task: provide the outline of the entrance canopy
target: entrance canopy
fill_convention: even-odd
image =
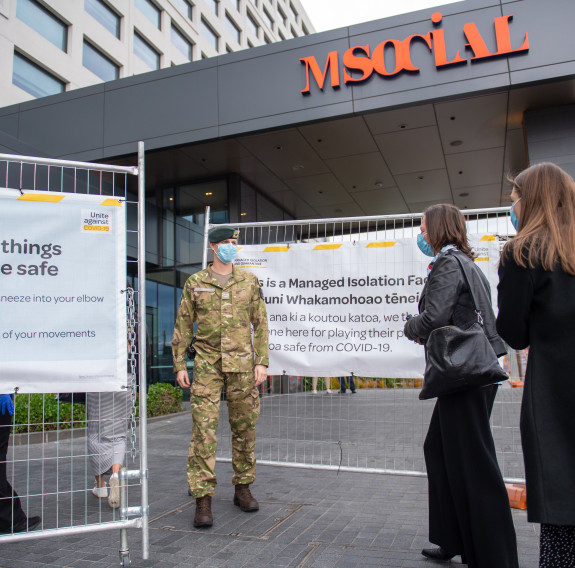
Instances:
[[[510,188],[506,177],[525,168],[529,162],[524,117],[526,110],[571,103],[575,95],[575,81],[570,80],[550,85],[546,84],[440,102],[417,105],[325,121],[223,140],[163,150],[149,155],[148,184],[168,185],[178,179],[200,179],[236,172],[297,218],[319,218],[420,212],[433,203],[450,202],[461,208],[495,207],[509,203]]]
[[[557,134],[566,116],[572,117],[575,92],[575,37],[570,27],[575,18],[575,3],[559,0],[510,2],[506,0],[462,0],[461,2],[251,49],[74,91],[0,110],[0,131],[53,157],[134,163],[136,142],[144,139],[148,153],[146,178],[148,191],[175,186],[195,185],[228,175],[243,180],[292,217],[300,219],[417,212],[436,202],[450,202],[462,208],[492,207],[507,203],[507,175],[543,158],[558,161],[575,151],[569,144],[548,142],[553,138],[574,139],[570,134]],[[249,203],[235,203],[229,221],[249,221]],[[215,192],[203,191],[193,197],[199,204],[213,204]]]

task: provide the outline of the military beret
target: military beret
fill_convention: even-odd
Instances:
[[[210,243],[218,243],[224,240],[229,239],[237,239],[239,235],[239,231],[233,227],[227,226],[218,226],[210,229],[208,233],[208,239]]]

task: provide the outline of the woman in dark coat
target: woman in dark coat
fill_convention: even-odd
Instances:
[[[507,493],[498,464],[489,421],[498,385],[489,386],[438,397],[424,445],[429,491],[429,540],[440,548],[424,549],[421,554],[432,559],[447,561],[459,553],[470,568],[518,568],[516,538]],[[491,305],[489,284],[482,272],[476,268],[468,241],[464,216],[453,205],[435,205],[426,210],[417,242],[423,253],[433,257],[430,265],[428,280],[422,292],[419,307],[420,315],[407,320],[404,332],[408,338],[424,345],[433,329],[452,324],[467,327],[477,319],[471,294],[456,256],[467,266],[471,284],[484,320],[484,330],[497,356],[505,354],[505,346],[495,331],[495,318]]]
[[[502,338],[514,349],[530,348],[526,373],[520,422],[527,488],[528,521],[541,524],[540,567],[575,567],[575,369],[575,192],[575,181],[556,164],[542,163],[524,170],[514,181],[512,219],[519,233],[505,247],[499,269],[498,304],[497,328]]]

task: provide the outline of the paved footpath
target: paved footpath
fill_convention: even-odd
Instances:
[[[299,469],[285,467],[259,466],[257,482],[251,488],[260,502],[260,512],[246,514],[233,505],[232,470],[230,463],[217,463],[218,484],[213,504],[215,523],[211,529],[199,531],[193,528],[194,500],[188,496],[185,477],[185,462],[191,429],[191,414],[185,414],[149,424],[150,506],[150,560],[142,560],[140,531],[129,531],[132,566],[162,568],[235,568],[248,567],[349,568],[356,567],[423,568],[449,565],[428,561],[420,555],[420,549],[427,546],[427,482],[424,478],[371,474]],[[85,568],[119,567],[119,530],[80,536],[3,544],[0,550],[0,568],[38,568],[47,566]],[[527,524],[525,511],[512,510],[518,537],[521,568],[536,568],[538,564],[538,540],[535,526]],[[460,566],[460,558],[456,557],[450,566]]]

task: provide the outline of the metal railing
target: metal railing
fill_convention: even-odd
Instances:
[[[141,528],[143,559],[149,556],[146,377],[145,260],[145,215],[144,144],[139,142],[137,166],[122,166],[14,155],[0,154],[0,187],[29,192],[42,191],[115,197],[125,204],[127,223],[128,277],[137,283],[137,293],[129,283],[126,288],[128,343],[127,388],[125,392],[87,393],[85,405],[60,403],[48,385],[43,394],[15,393],[12,438],[6,461],[8,480],[18,495],[26,517],[41,516],[41,523],[33,530],[24,530],[0,535],[0,544],[11,542],[120,529],[119,561],[124,567],[131,563],[127,537],[127,528]],[[122,468],[119,473],[120,507],[110,508],[104,499],[97,498],[92,491],[95,480],[89,464],[102,457],[89,441],[93,433],[106,432],[106,439],[123,441]],[[139,419],[136,419],[136,402],[139,397]]]
[[[381,379],[355,377],[356,394],[350,394],[349,386],[344,394],[340,394],[338,378],[334,377],[319,379],[318,394],[313,394],[311,377],[270,377],[263,390],[260,418],[257,425],[256,450],[257,463],[292,467],[400,474],[418,476],[426,476],[422,449],[434,402],[423,402],[418,399],[420,381],[387,377],[383,367]],[[233,224],[240,229],[240,245],[293,244],[311,242],[347,242],[359,240],[391,240],[416,237],[424,213],[412,214],[247,223]],[[519,430],[519,413],[522,391],[505,384],[500,387],[492,415],[492,429],[502,472],[508,481],[520,482],[524,476]],[[469,233],[491,234],[503,245],[514,232],[509,220],[509,208],[463,210]],[[218,438],[218,460],[231,461],[231,436],[227,422],[227,408],[222,404]],[[207,232],[211,227],[208,208],[206,213],[204,267],[207,262]],[[510,350],[509,360],[515,359],[515,352]],[[306,375],[306,369],[301,367],[301,374]]]

